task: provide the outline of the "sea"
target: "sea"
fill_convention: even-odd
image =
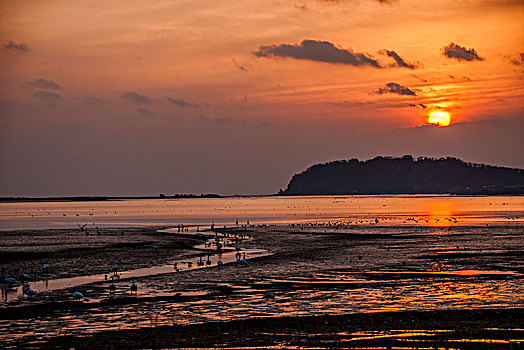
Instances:
[[[274,196],[250,197],[115,200],[71,202],[73,201],[9,202],[0,203],[0,231],[14,230],[76,228],[80,225],[117,228],[149,226],[174,226],[181,225],[207,227],[214,225],[232,225],[236,223],[254,225],[324,223],[356,225],[372,223],[378,225],[395,226],[399,225],[436,226],[461,226],[498,224],[521,225],[524,221],[524,196],[464,196],[442,195],[367,195],[365,196],[298,196],[288,197]]]

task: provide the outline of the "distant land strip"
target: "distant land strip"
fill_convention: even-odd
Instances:
[[[302,172],[293,176],[286,189],[279,191],[278,195],[287,196],[312,195],[366,195],[389,194],[445,194],[468,195],[511,195],[524,194],[524,170],[520,169],[465,162],[459,159],[451,157],[437,158],[420,157],[415,159],[410,154],[398,158],[380,156],[363,162],[357,159],[343,160],[314,165]]]
[[[191,198],[222,198],[224,197],[217,194],[202,194],[198,195],[190,194],[182,194],[168,195],[160,194],[156,196],[91,196],[61,197],[0,197],[0,202],[64,202],[87,201],[109,201],[141,199],[168,199]]]

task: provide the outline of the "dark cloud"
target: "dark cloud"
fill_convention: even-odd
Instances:
[[[394,51],[390,50],[383,50],[382,53],[383,53],[389,57],[393,58],[395,60],[395,64],[391,66],[398,67],[412,69],[418,68],[417,67],[417,66],[413,64],[407,62],[402,58]]]
[[[405,86],[402,86],[396,83],[390,82],[384,88],[380,88],[375,92],[378,94],[390,93],[402,95],[407,95],[414,96],[416,95],[414,91]]]
[[[143,104],[149,104],[152,102],[151,99],[144,95],[140,94],[136,92],[125,92],[119,97],[134,103]]]
[[[428,80],[422,77],[418,76],[414,74],[410,75],[424,83],[427,83],[428,81]]]
[[[3,45],[3,48],[7,50],[13,50],[21,52],[27,52],[29,48],[28,48],[27,44],[24,43],[16,44],[12,41],[7,42],[9,43]]]
[[[106,100],[100,99],[96,97],[95,97],[90,96],[86,98],[85,102],[90,105],[97,106],[105,105],[110,104],[110,102]]]
[[[33,96],[44,100],[48,102],[49,106],[50,105],[62,99],[62,96],[56,93],[49,91],[37,91],[32,94]]]
[[[235,59],[232,59],[233,64],[239,69],[243,71],[246,71],[246,65],[245,63],[243,64],[238,63]]]
[[[30,81],[24,81],[21,85],[21,87],[28,89],[32,89],[39,88],[37,89],[57,90],[62,90],[62,88],[56,83],[52,81],[44,79],[34,79]]]
[[[144,116],[153,116],[154,114],[154,112],[146,108],[139,108],[138,107],[137,112]]]
[[[173,104],[179,107],[194,108],[199,108],[199,105],[196,103],[189,102],[181,98],[175,98],[177,99],[169,98],[168,97],[168,101]]]
[[[199,121],[206,123],[221,124],[228,124],[233,122],[233,120],[232,119],[228,117],[216,118],[212,118],[202,115],[201,115],[198,117]]]
[[[504,61],[507,61],[514,65],[521,66],[519,65],[524,65],[524,51],[523,53],[519,53],[517,57],[506,56],[504,57]]]
[[[346,64],[354,66],[372,66],[377,68],[381,68],[380,63],[371,56],[364,53],[354,52],[350,49],[339,48],[327,41],[305,40],[298,44],[280,44],[276,45],[260,46],[258,50],[251,53],[258,57],[284,57],[330,63]]]
[[[443,55],[449,58],[453,58],[459,61],[483,61],[485,58],[480,57],[476,51],[476,50],[472,48],[468,49],[464,47],[457,45],[451,42],[449,45],[442,48],[443,52]]]

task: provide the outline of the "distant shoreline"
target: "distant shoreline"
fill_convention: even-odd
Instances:
[[[343,194],[338,193],[334,194],[275,194],[253,195],[223,195],[211,194],[195,195],[147,196],[83,196],[61,197],[0,197],[0,203],[47,202],[81,202],[104,201],[138,200],[147,199],[188,199],[211,198],[246,198],[269,197],[319,197],[342,196],[410,196],[417,197],[422,196],[426,197],[437,196],[477,197],[518,196],[524,196],[522,193],[470,193],[466,194],[458,193],[363,193]]]
[[[193,198],[222,198],[224,197],[216,194],[203,194],[199,195],[185,194],[178,194],[169,196],[165,195],[151,196],[73,196],[69,197],[65,196],[61,197],[0,197],[0,203],[17,202],[66,202],[99,201],[113,201],[124,200],[147,199],[170,199]]]

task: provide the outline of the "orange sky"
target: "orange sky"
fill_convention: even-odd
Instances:
[[[116,185],[131,172],[130,183],[115,191],[119,194],[139,194],[157,191],[173,192],[270,193],[285,185],[293,173],[312,163],[340,158],[369,157],[380,154],[426,153],[431,156],[461,156],[466,160],[524,167],[521,138],[524,104],[524,2],[517,0],[391,0],[229,1],[44,1],[8,0],[0,3],[1,76],[0,105],[0,160],[6,170],[0,170],[0,194],[58,194],[65,180],[59,175],[69,171],[64,164],[80,159],[90,165],[87,169],[114,167],[111,174]],[[427,115],[434,110],[448,110],[454,124],[468,124],[471,135],[496,130],[483,121],[512,120],[509,129],[497,129],[497,136],[510,143],[512,148],[480,151],[482,139],[475,148],[466,134],[462,146],[459,139],[447,140],[442,147],[419,147],[420,136],[412,136],[413,143],[377,135],[397,133],[397,129],[416,130],[427,123]],[[111,186],[101,186],[104,180],[75,179],[61,195],[111,191]],[[32,157],[44,164],[56,164],[43,178],[28,175],[36,169]],[[136,173],[132,163],[145,168],[163,168],[171,177]],[[260,163],[275,163],[272,176],[259,182]],[[134,190],[134,184],[150,181],[163,184]],[[378,138],[369,146],[364,134]],[[169,161],[183,165],[177,167],[165,166]],[[198,175],[212,171],[217,171],[216,176]],[[276,156],[283,157],[280,163],[271,160]],[[455,132],[442,130],[441,135],[450,135]],[[391,52],[404,61],[403,67]],[[346,134],[354,143],[343,139]]]

